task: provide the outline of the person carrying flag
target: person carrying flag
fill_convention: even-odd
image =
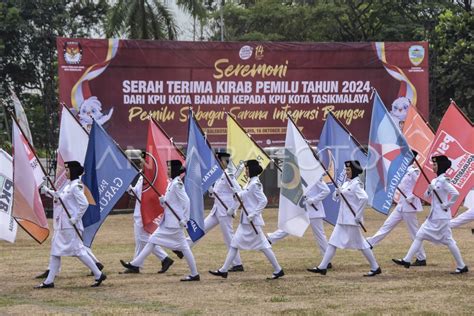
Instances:
[[[66,176],[69,181],[61,192],[54,191],[43,185],[40,191],[56,199],[61,199],[65,207],[70,213],[71,217],[69,218],[64,208],[54,208],[53,220],[54,226],[54,234],[52,240],[50,263],[50,270],[45,281],[34,288],[38,289],[49,288],[54,288],[54,280],[56,275],[60,268],[62,256],[72,256],[76,257],[92,271],[95,278],[95,282],[91,287],[98,287],[107,278],[105,273],[101,272],[88,253],[74,226],[82,233],[84,229],[81,219],[89,205],[86,197],[84,193],[84,188],[79,176],[83,174],[84,168],[76,161],[65,162]]]
[[[359,161],[355,160],[353,161],[345,161],[346,175],[349,180],[345,181],[342,186],[334,191],[333,196],[334,200],[342,199],[340,205],[337,223],[329,240],[327,249],[319,266],[307,270],[311,272],[326,275],[328,266],[335,254],[336,248],[345,249],[357,249],[361,251],[370,264],[370,271],[363,276],[372,277],[382,273],[381,269],[377,262],[368,242],[364,238],[360,230],[360,225],[363,221],[363,212],[368,200],[367,194],[363,188],[359,175],[363,172]],[[354,215],[351,210],[355,213]]]
[[[211,270],[208,272],[213,275],[227,278],[229,269],[238,253],[238,249],[249,250],[259,250],[263,252],[274,268],[273,275],[267,279],[277,279],[284,276],[284,272],[277,260],[268,241],[265,237],[262,228],[264,224],[262,213],[268,201],[263,191],[263,188],[258,176],[264,171],[257,160],[248,160],[245,165],[245,171],[246,175],[250,180],[243,191],[235,190],[235,194],[238,195],[247,211],[248,215],[241,210],[240,223],[233,238],[225,261],[222,267],[215,271]],[[237,198],[232,206],[227,213],[230,216],[234,214],[236,209],[241,205]]]
[[[466,211],[454,218],[450,221],[450,227],[453,228],[457,228],[461,226],[470,222],[474,221],[474,208],[473,204],[474,196],[474,189],[471,189],[469,193],[466,197],[464,202],[464,206],[468,208]],[[472,231],[474,235],[474,228]]]
[[[412,239],[414,241],[419,225],[418,226],[417,212],[423,211],[421,200],[413,194],[414,187],[420,174],[420,170],[416,168],[414,162],[409,167],[405,175],[402,179],[398,187],[398,188],[403,194],[401,195],[397,205],[381,227],[379,229],[372,237],[367,238],[368,241],[373,247],[382,241],[401,221],[405,221]],[[422,246],[416,256],[416,260],[411,266],[426,266],[426,255]],[[413,155],[415,160],[418,153],[416,151],[412,150]]]
[[[214,199],[214,204],[209,214],[204,221],[204,229],[206,233],[213,229],[216,225],[220,226],[226,246],[229,251],[234,234],[232,225],[233,221],[233,217],[227,214],[227,209],[234,204],[233,195],[236,188],[236,192],[240,192],[241,188],[236,179],[233,172],[228,168],[230,156],[230,154],[223,152],[218,152],[217,157],[220,161],[223,168],[227,175],[223,174],[208,190],[210,197]],[[244,270],[239,253],[237,253],[232,266],[227,272],[243,272]],[[191,238],[186,238],[191,247],[194,245]],[[233,186],[230,185],[227,178],[232,182]]]
[[[318,244],[321,256],[323,257],[326,251],[328,244],[323,225],[323,221],[326,216],[324,207],[322,201],[329,195],[330,191],[328,186],[321,177],[320,180],[315,182],[308,190],[305,196],[303,196],[304,205],[308,215],[315,240]],[[289,234],[280,229],[278,229],[272,233],[268,234],[268,240],[273,244],[280,240],[286,238]],[[332,264],[328,263],[328,269],[332,268]]]
[[[410,268],[410,263],[412,258],[420,249],[424,240],[430,241],[436,244],[443,244],[447,246],[455,259],[457,266],[456,270],[451,274],[460,274],[468,272],[468,268],[465,264],[455,240],[453,239],[450,225],[450,221],[452,217],[450,208],[457,200],[459,193],[454,186],[450,183],[450,179],[444,174],[451,166],[451,162],[447,156],[441,155],[432,157],[433,166],[433,170],[438,176],[430,182],[424,196],[431,199],[431,210],[428,217],[417,232],[415,239],[407,253],[403,259],[392,259],[393,262],[406,268]]]
[[[143,181],[143,176],[139,176],[134,186],[130,185],[128,189],[128,193],[133,196],[137,197],[137,200],[135,204],[133,216],[134,222],[135,251],[134,257],[137,257],[143,249],[150,238],[150,234],[144,230],[141,213],[141,202],[140,200],[142,195]],[[160,246],[155,245],[152,252],[161,262],[162,268],[157,273],[165,273],[171,266],[174,262]],[[139,155],[133,156],[133,152],[130,151],[126,153],[132,156],[131,159],[141,168],[143,163],[142,157],[135,157],[144,154],[139,151]],[[137,269],[130,269],[126,268],[121,274],[135,273],[139,273],[141,266]]]
[[[188,264],[191,274],[179,281],[199,281],[200,277],[198,273],[195,260],[187,241],[183,230],[186,226],[189,220],[190,206],[190,201],[180,176],[186,170],[182,165],[181,161],[177,160],[170,160],[168,163],[168,172],[170,179],[165,195],[160,197],[160,202],[164,209],[164,216],[159,226],[151,236],[142,251],[130,262],[120,261],[125,268],[132,270],[137,270],[142,266],[144,261],[153,251],[156,245],[176,251],[177,250],[182,252]]]

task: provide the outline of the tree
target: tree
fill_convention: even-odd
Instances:
[[[158,0],[118,0],[112,8],[108,15],[108,20],[106,30],[106,37],[126,37],[134,39],[166,39],[173,40],[177,38],[177,28],[171,11],[162,3]]]

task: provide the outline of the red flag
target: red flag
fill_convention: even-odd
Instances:
[[[148,130],[145,164],[144,169],[144,174],[160,194],[164,195],[168,182],[168,175],[167,160],[180,160],[184,165],[185,159],[182,154],[175,146],[163,130],[155,123],[150,119]],[[152,233],[157,228],[163,214],[163,209],[160,205],[159,201],[159,197],[154,190],[150,186],[147,181],[144,181],[141,199],[141,210],[143,226],[146,232]]]
[[[460,196],[456,202],[451,208],[453,217],[457,212],[458,208],[467,194],[474,184],[474,131],[472,123],[466,118],[456,105],[452,102],[442,119],[429,153],[429,159],[423,164],[423,170],[430,180],[436,177],[432,169],[431,157],[439,155],[445,155],[451,160],[452,164],[451,168],[445,173],[451,180],[451,182],[459,192]],[[414,193],[421,197],[427,188],[428,183],[424,177],[420,176],[415,186]]]
[[[421,166],[424,164],[430,153],[430,148],[433,143],[435,137],[434,133],[428,125],[412,105],[409,108],[403,128],[403,133],[411,149],[412,149],[418,152],[417,160]]]
[[[21,227],[33,238],[40,244],[46,240],[49,234],[48,224],[39,192],[39,187],[43,181],[44,174],[35,155],[15,122],[13,122],[13,146],[14,150],[13,161],[14,197],[13,208],[13,216]]]

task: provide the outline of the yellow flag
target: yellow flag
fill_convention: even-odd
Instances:
[[[245,186],[249,180],[244,171],[244,161],[253,159],[258,160],[264,170],[270,162],[270,160],[266,153],[257,145],[235,120],[231,115],[227,115],[227,149],[231,156],[231,161],[236,169],[235,175],[240,185]]]

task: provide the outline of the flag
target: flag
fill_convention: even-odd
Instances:
[[[127,190],[130,184],[138,174],[137,170],[133,168],[129,161],[118,147],[114,141],[105,131],[101,126],[94,121],[90,135],[84,165],[85,172],[81,179],[97,202],[96,205],[89,205],[82,219],[84,226],[83,240],[85,246],[90,247],[97,232],[107,216],[121,197]]]
[[[190,199],[190,219],[187,226],[187,230],[190,237],[194,242],[201,238],[205,234],[204,229],[204,205],[203,196],[210,186],[221,177],[223,171],[215,157],[214,153],[207,143],[199,128],[191,110],[190,110],[188,130],[188,145],[186,155],[186,172],[184,184],[186,192]]]
[[[323,164],[339,187],[343,184],[346,178],[344,162],[350,160],[358,160],[364,169],[367,164],[367,157],[362,148],[352,136],[334,116],[331,112],[327,117],[326,121],[323,127],[318,145],[319,156]],[[339,201],[335,201],[331,198],[327,198],[322,201],[326,214],[326,221],[333,225],[336,225],[339,209]],[[331,190],[330,197],[336,188],[328,176],[324,176],[324,180]]]
[[[13,164],[12,157],[0,148],[0,239],[13,243],[15,242],[17,231],[17,224],[12,215],[13,197]]]
[[[270,158],[268,156],[251,138],[235,120],[229,113],[227,116],[227,149],[231,156],[232,163],[236,168],[236,177],[238,182],[241,186],[245,186],[249,180],[243,171],[244,171],[244,161],[253,159],[258,160],[264,171],[270,162]]]
[[[369,204],[376,210],[385,214],[388,214],[396,191],[398,186],[412,162],[414,157],[410,148],[399,128],[392,119],[381,99],[377,93],[375,93],[371,120],[371,124],[369,136],[369,145],[368,164],[366,170],[366,191],[369,197]]]
[[[166,192],[168,181],[168,173],[167,160],[180,160],[184,165],[184,158],[180,151],[175,147],[171,140],[161,128],[154,122],[150,118],[148,129],[146,152],[144,168],[144,174],[150,181],[155,189],[163,196]],[[159,197],[146,181],[144,181],[141,199],[141,213],[144,230],[150,233],[155,231],[163,215],[164,210],[159,201]]]
[[[435,136],[433,132],[428,125],[416,110],[414,106],[410,106],[408,110],[406,118],[403,129],[403,133],[411,149],[417,151],[418,155],[416,158],[420,165],[423,165],[425,161],[428,157],[430,148],[433,142]]]
[[[324,174],[324,169],[314,155],[311,148],[303,137],[295,124],[289,118],[287,127],[285,143],[285,151],[283,165],[279,204],[278,223],[278,228],[290,234],[300,237],[302,237],[309,224],[309,219],[302,201],[302,197],[312,185],[319,181]]]
[[[33,238],[39,243],[43,243],[49,235],[49,229],[44,209],[39,192],[39,187],[43,181],[44,174],[34,153],[19,128],[15,121],[13,121],[13,173],[14,191],[13,216],[21,227]]]
[[[459,191],[460,195],[455,204],[451,207],[452,215],[455,215],[464,198],[474,186],[474,129],[472,124],[462,113],[456,105],[452,101],[441,121],[426,161],[423,166],[423,170],[430,180],[437,176],[432,169],[431,157],[439,155],[445,155],[452,161],[452,166],[446,173],[454,187]],[[422,197],[427,188],[428,183],[424,177],[420,175],[413,191],[417,196]]]
[[[25,134],[24,136],[27,138],[31,145],[33,145],[32,136],[26,114],[23,107],[22,107],[21,103],[13,89],[10,88],[11,98],[14,105],[15,113],[15,115],[19,124],[21,129]]]

